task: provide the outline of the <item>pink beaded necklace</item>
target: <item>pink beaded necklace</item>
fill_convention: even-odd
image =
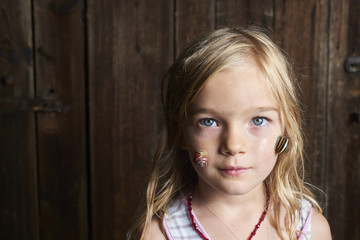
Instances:
[[[193,196],[191,191],[187,200],[187,207],[191,220],[194,230],[196,230],[198,232],[202,239],[206,240],[210,240],[208,238],[204,236],[204,235],[200,230],[196,223],[195,224],[194,216],[192,213],[192,198]],[[267,214],[268,209],[269,205],[269,200],[270,198],[268,193],[267,196],[267,197],[264,211],[262,213],[261,217],[260,217],[258,222],[255,226],[253,230],[248,238],[248,240],[251,240],[255,235],[261,224],[264,220]]]

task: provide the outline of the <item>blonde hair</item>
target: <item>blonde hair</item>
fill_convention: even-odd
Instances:
[[[182,136],[181,127],[181,122],[185,117],[187,108],[202,90],[211,75],[232,65],[253,60],[257,63],[260,70],[264,74],[266,81],[279,105],[284,131],[283,135],[290,139],[291,147],[286,153],[280,155],[271,173],[264,182],[271,197],[270,208],[270,222],[277,231],[280,237],[284,240],[283,230],[294,240],[297,236],[296,226],[299,220],[300,202],[304,198],[311,202],[313,206],[322,212],[309,189],[305,186],[304,177],[303,137],[301,127],[301,114],[298,100],[296,94],[296,83],[290,65],[284,54],[260,28],[250,27],[246,29],[232,28],[224,28],[215,31],[198,39],[187,47],[168,71],[163,79],[162,88],[162,95],[165,125],[154,158],[154,164],[146,194],[146,201],[140,209],[136,222],[128,234],[128,239],[134,238],[136,234],[141,240],[149,228],[153,217],[158,217],[162,222],[168,203],[182,192],[186,194],[193,188],[197,181],[197,175],[191,164],[186,151],[180,148]],[[280,209],[283,205],[286,210],[285,230],[280,215]]]

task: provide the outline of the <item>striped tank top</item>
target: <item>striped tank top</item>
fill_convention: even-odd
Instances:
[[[197,231],[194,230],[191,221],[187,208],[187,199],[182,196],[181,198],[177,199],[171,201],[167,209],[167,212],[164,217],[163,224],[168,240],[200,240],[202,239]],[[297,239],[302,240],[310,239],[311,233],[311,225],[312,207],[310,203],[304,199],[301,203],[300,221],[299,225],[297,229],[303,233]],[[194,220],[200,231],[205,237],[210,238],[201,225],[196,216],[192,210],[193,217],[194,215]]]

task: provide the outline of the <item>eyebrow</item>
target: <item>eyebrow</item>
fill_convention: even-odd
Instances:
[[[254,108],[260,112],[274,111],[278,112],[278,109],[273,107],[261,107],[257,108]]]
[[[254,112],[252,111],[259,112],[268,112],[273,111],[278,112],[279,110],[277,108],[273,107],[255,107],[253,108],[251,107],[247,109],[246,108],[245,112]],[[218,114],[218,111],[215,110],[211,108],[200,108],[198,109],[194,109],[196,110],[189,111],[189,116],[191,116],[197,114],[205,113],[214,114]]]

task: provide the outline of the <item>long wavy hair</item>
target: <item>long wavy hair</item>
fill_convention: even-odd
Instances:
[[[162,83],[162,99],[165,124],[160,136],[159,144],[155,153],[152,172],[147,188],[145,201],[140,208],[135,223],[128,233],[127,239],[143,238],[150,227],[152,219],[156,216],[162,222],[167,207],[170,201],[183,193],[187,194],[195,185],[197,181],[197,175],[192,166],[186,151],[181,149],[182,134],[181,123],[186,116],[187,109],[205,86],[210,76],[223,69],[238,64],[254,60],[264,75],[266,83],[271,90],[280,108],[280,114],[284,129],[283,135],[290,139],[291,147],[287,152],[279,155],[276,163],[272,171],[264,182],[271,197],[269,216],[270,222],[281,238],[285,240],[284,231],[286,232],[286,238],[295,239],[300,234],[296,229],[299,219],[300,201],[304,198],[311,202],[313,206],[321,212],[320,207],[304,181],[304,170],[303,139],[301,127],[301,112],[297,95],[297,83],[291,65],[280,48],[260,28],[250,27],[245,29],[235,28],[222,28],[199,38],[186,48],[167,72]],[[280,216],[280,210],[283,206],[286,210],[286,222]]]

